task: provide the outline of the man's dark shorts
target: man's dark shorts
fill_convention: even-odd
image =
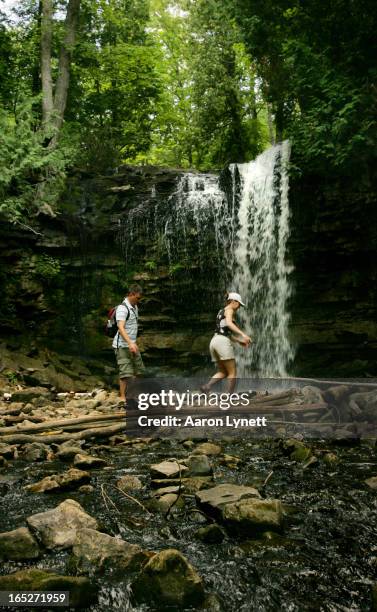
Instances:
[[[126,348],[120,347],[122,348],[115,349],[115,352],[117,363],[119,370],[119,378],[125,378],[142,375],[144,373],[145,369],[140,352],[136,353],[131,353],[128,347]]]

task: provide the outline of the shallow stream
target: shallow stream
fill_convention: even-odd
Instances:
[[[145,487],[139,491],[130,491],[131,496],[146,504],[151,495],[149,465],[163,459],[188,457],[189,451],[177,440],[165,440],[114,447],[92,447],[92,452],[106,459],[112,467],[92,471],[93,493],[35,494],[24,492],[23,486],[41,479],[48,474],[64,471],[67,465],[56,462],[26,464],[18,460],[0,474],[1,511],[0,516],[0,532],[25,526],[26,516],[55,507],[65,499],[72,498],[79,502],[87,512],[99,520],[104,531],[150,550],[177,548],[186,556],[204,580],[206,592],[216,594],[209,610],[270,612],[281,610],[292,612],[308,610],[328,611],[371,610],[371,586],[377,578],[377,495],[363,481],[377,474],[377,458],[375,446],[369,441],[346,446],[336,446],[329,441],[310,444],[321,459],[306,469],[284,455],[277,441],[248,442],[234,439],[220,442],[224,453],[242,458],[242,464],[234,470],[220,464],[221,456],[210,458],[214,468],[215,484],[226,482],[255,485],[265,497],[282,499],[287,512],[283,534],[270,539],[248,540],[226,537],[221,544],[207,544],[195,539],[195,533],[206,519],[194,510],[196,506],[194,496],[186,496],[184,509],[173,512],[166,518],[161,514],[148,515],[133,499],[122,495],[112,486],[125,473],[138,476]],[[110,575],[97,577],[100,587],[98,603],[90,608],[91,612],[123,610],[153,610],[146,606],[133,607],[129,600],[131,576],[115,577]],[[47,553],[37,562],[6,562],[0,569],[1,574],[33,566],[65,573],[69,552]],[[338,454],[339,462],[328,466],[321,458],[321,451],[327,449]],[[115,508],[101,492],[101,484],[113,503]],[[261,486],[272,471],[266,486]]]

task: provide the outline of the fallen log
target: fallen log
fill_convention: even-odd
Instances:
[[[71,419],[46,420],[42,423],[33,425],[29,425],[25,427],[13,426],[15,427],[4,427],[0,428],[0,437],[14,433],[31,433],[49,430],[55,428],[64,429],[65,426],[81,424],[85,423],[86,424],[104,421],[118,420],[126,415],[125,411],[124,411],[106,415],[98,415],[88,416]]]
[[[64,428],[60,427],[59,429],[65,432],[68,432],[81,431],[87,427],[87,424],[79,424],[75,425],[65,426]],[[104,419],[103,421],[96,423],[96,428],[101,427],[108,426],[109,422]],[[119,422],[120,423],[124,421],[125,417],[124,415],[123,417],[113,421],[111,422],[115,424]]]
[[[22,413],[18,415],[7,415],[3,417],[3,419],[7,424],[16,423],[20,423],[27,419],[28,420],[34,423],[40,423],[45,421],[46,420],[41,417],[33,416],[26,414]],[[9,427],[7,426],[9,430],[10,426]]]
[[[10,444],[23,444],[35,442],[48,444],[55,443],[59,444],[66,441],[70,441],[101,437],[108,437],[121,431],[124,431],[127,427],[125,419],[124,422],[119,424],[109,426],[109,427],[92,428],[76,433],[69,433],[55,434],[55,433],[44,435],[43,434],[37,435],[21,433],[12,435],[4,436],[1,439],[2,442],[6,442]]]
[[[249,403],[252,404],[259,404],[266,403],[271,404],[279,400],[281,404],[284,399],[290,400],[296,397],[300,397],[300,391],[297,389],[290,389],[288,390],[277,393],[270,394],[261,396],[257,396],[250,398]]]

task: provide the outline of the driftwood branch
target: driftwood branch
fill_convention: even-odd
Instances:
[[[1,441],[16,444],[22,444],[34,442],[50,444],[85,439],[95,437],[108,437],[126,429],[126,422],[124,419],[124,423],[113,425],[107,427],[93,428],[87,429],[77,433],[70,433],[39,435],[26,434],[21,433],[10,435],[5,435],[1,437]]]
[[[98,415],[88,416],[70,419],[47,420],[42,423],[33,425],[28,425],[24,427],[17,426],[11,427],[4,427],[0,428],[0,436],[5,435],[9,435],[15,433],[33,433],[47,431],[56,428],[63,429],[67,426],[94,423],[104,421],[118,420],[121,418],[125,418],[125,411],[107,415]]]

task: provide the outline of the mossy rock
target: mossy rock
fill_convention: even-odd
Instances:
[[[34,569],[30,569],[20,571],[0,577],[0,590],[9,591],[69,591],[69,601],[70,607],[87,607],[96,601],[97,597],[97,590],[94,584],[86,577],[75,577],[60,575],[54,573],[46,570]]]

